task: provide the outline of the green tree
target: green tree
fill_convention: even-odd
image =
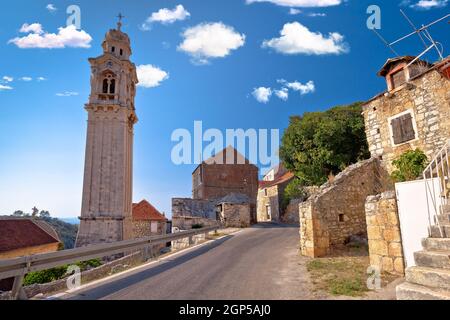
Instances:
[[[280,150],[280,157],[288,170],[294,173],[298,178],[300,183],[305,186],[320,185],[327,181],[328,176],[337,174],[348,166],[361,160],[366,159],[370,156],[365,133],[365,127],[362,112],[361,103],[356,103],[346,106],[338,106],[324,112],[316,112],[306,113],[302,116],[291,117],[289,126],[284,133]]]
[[[23,211],[19,210],[15,211],[13,214],[13,216],[20,217],[24,216],[25,215]]]
[[[40,210],[39,217],[42,218],[50,218],[51,215],[50,215],[49,211],[42,210],[41,212]]]
[[[427,157],[424,152],[419,149],[414,149],[416,150],[411,150],[404,153],[397,159],[392,162],[392,163],[396,169],[391,175],[392,179],[396,182],[402,182],[416,180],[422,174],[426,167],[428,163]]]
[[[294,178],[286,187],[282,195],[281,205],[282,207],[282,212],[286,209],[292,199],[305,199],[306,197],[306,193],[300,179],[296,178]]]

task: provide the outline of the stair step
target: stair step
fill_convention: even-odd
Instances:
[[[415,252],[414,255],[417,266],[425,267],[436,268],[450,269],[450,251],[439,251],[423,251]]]
[[[443,212],[446,213],[450,213],[450,204],[446,204],[448,205],[443,205],[442,208]]]
[[[437,289],[433,289],[423,286],[406,282],[396,287],[397,300],[450,300],[450,292],[445,290]]]
[[[442,226],[440,227],[436,226],[432,226],[431,229],[431,237],[434,238],[449,238],[450,236],[450,226]],[[442,232],[442,237],[441,235],[440,228]]]
[[[434,288],[439,288],[441,289],[450,290],[450,270],[445,269],[441,269],[422,267],[411,267],[406,270],[406,280],[407,282],[424,286]]]
[[[446,213],[447,214],[442,214],[437,216],[438,218],[438,220],[441,226],[450,226],[450,214]]]
[[[422,244],[424,249],[433,251],[434,250],[439,250],[450,251],[450,238],[425,238],[427,239],[423,239]]]

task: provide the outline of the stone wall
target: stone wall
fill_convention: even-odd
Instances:
[[[165,235],[166,233],[166,227],[167,223],[163,221],[138,220],[133,220],[133,230],[134,238],[141,238],[159,235]],[[157,225],[157,230],[156,232],[152,232],[152,223],[156,223]]]
[[[379,268],[381,272],[385,272],[404,275],[404,262],[401,238],[401,234],[395,192],[391,191],[374,196],[369,196],[365,204],[370,260],[371,265]]]
[[[222,225],[227,228],[244,228],[249,227],[251,223],[251,219],[250,206],[249,204],[243,204],[221,203],[222,209],[220,216],[220,220]]]
[[[299,208],[300,204],[304,201],[301,199],[293,199],[295,200],[291,200],[285,211],[284,215],[283,215],[281,220],[283,223],[292,224],[298,224],[299,222]]]
[[[172,227],[178,228],[182,230],[187,230],[191,229],[193,224],[201,224],[205,227],[211,225],[217,221],[217,210],[216,203],[211,200],[207,200],[184,198],[173,198],[172,201]]]
[[[257,202],[257,222],[268,222],[273,221],[277,222],[280,218],[280,207],[279,190],[279,186],[275,185],[270,187],[259,189],[258,193]],[[271,217],[268,217],[267,213],[267,209],[268,205],[270,208]]]
[[[367,235],[365,212],[365,204],[367,196],[377,194],[389,188],[387,173],[380,167],[378,159],[372,158],[351,166],[336,176],[334,180],[323,185],[318,192],[299,205],[300,237],[301,237],[300,246],[303,256],[318,257],[329,254],[334,246],[342,246],[351,235]]]
[[[366,126],[366,133],[370,151],[373,157],[381,157],[382,164],[390,173],[393,169],[391,162],[408,150],[419,148],[430,157],[440,149],[450,137],[450,81],[435,69],[386,94],[378,96],[370,101],[362,108]],[[418,139],[399,145],[392,145],[389,118],[408,110],[412,111],[417,129]]]

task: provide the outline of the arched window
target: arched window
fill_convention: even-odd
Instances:
[[[116,81],[113,76],[112,74],[108,74],[103,81],[102,86],[102,93],[107,94],[115,94]]]
[[[109,92],[110,94],[114,94],[115,92],[115,79],[112,79],[110,82]]]
[[[113,46],[111,50],[114,54],[115,51],[115,47]]]
[[[103,82],[103,88],[102,93],[108,93],[108,79],[104,79]]]

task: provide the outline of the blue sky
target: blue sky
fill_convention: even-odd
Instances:
[[[151,65],[158,73],[144,74],[146,87],[139,87],[136,99],[137,114],[140,120],[135,129],[134,178],[134,201],[146,199],[170,215],[171,198],[191,196],[191,174],[196,165],[174,165],[171,160],[171,151],[175,144],[171,139],[172,132],[181,127],[192,131],[196,120],[203,121],[203,127],[224,130],[228,128],[285,129],[289,122],[289,116],[368,99],[385,89],[385,82],[376,76],[376,72],[392,54],[366,26],[368,5],[376,4],[381,7],[382,29],[380,33],[390,41],[412,30],[399,13],[402,7],[417,24],[427,23],[449,12],[448,1],[426,0],[419,1],[307,0],[262,0],[251,3],[245,0],[92,1],[18,0],[2,3],[0,19],[0,214],[10,214],[17,209],[28,211],[34,206],[48,210],[56,217],[76,217],[80,212],[87,114],[83,108],[88,99],[90,70],[87,59],[101,54],[101,43],[107,30],[116,26],[118,12],[124,13],[123,30],[131,37],[133,52],[132,61],[138,65]],[[75,4],[81,8],[81,31],[71,30],[64,39],[61,35],[47,36],[66,26],[66,7]],[[402,54],[417,54],[422,48],[417,38],[411,38],[395,48]],[[443,23],[431,29],[431,34],[449,49],[448,25]],[[37,44],[46,40],[47,49]],[[433,53],[426,58],[434,60],[438,57]],[[314,7],[318,3],[334,5]],[[195,45],[199,40],[202,45],[200,49]]]

